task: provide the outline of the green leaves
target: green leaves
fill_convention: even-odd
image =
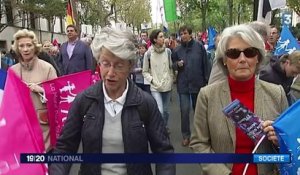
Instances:
[[[300,16],[300,5],[299,0],[287,0],[287,2],[288,6],[292,9]]]
[[[40,14],[42,16],[47,19],[52,18],[55,16],[65,16],[66,12],[66,6],[64,1],[60,0],[24,0],[23,3],[19,2],[18,6],[21,10],[32,13],[36,14]]]

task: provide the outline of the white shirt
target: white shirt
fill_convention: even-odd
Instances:
[[[122,95],[114,101],[109,97],[105,88],[104,83],[103,84],[104,101],[104,105],[106,109],[109,113],[111,116],[115,117],[123,108],[124,102],[125,104],[126,97],[128,90],[128,79],[127,81],[126,88]]]

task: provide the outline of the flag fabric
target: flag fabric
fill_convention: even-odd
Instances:
[[[290,11],[283,11],[285,12],[281,12],[281,25],[284,26],[288,26],[286,27],[291,28],[292,26],[292,19],[293,15],[292,13],[294,12]]]
[[[11,175],[22,174],[26,174],[43,175],[47,174],[47,169],[45,164],[20,164],[20,153],[44,153],[45,151],[43,139],[42,132],[33,104],[30,94],[30,91],[26,84],[21,81],[19,77],[16,76],[13,70],[9,69],[8,72],[7,79],[4,91],[2,105],[0,109],[0,133],[1,137],[0,142],[0,156],[2,165],[0,169],[0,174]]]
[[[50,131],[50,143],[53,148],[56,145],[56,141],[60,134],[63,126],[68,114],[68,111],[71,105],[77,94],[81,92],[92,84],[98,80],[94,78],[93,79],[91,71],[85,71],[76,73],[64,76],[51,80],[47,81],[42,84],[45,91],[47,102],[47,106],[49,119]]]
[[[215,38],[217,34],[217,32],[214,27],[211,27],[211,25],[208,29],[208,50],[215,49]]]
[[[73,14],[73,10],[71,2],[71,0],[68,0],[67,7],[67,15],[66,20],[67,26],[70,25],[75,25],[74,15]]]
[[[172,22],[176,20],[177,20],[176,7],[176,1],[174,0],[163,0],[163,1],[164,8],[165,18],[167,22]]]
[[[7,73],[5,73],[7,72],[1,69],[0,70],[0,107],[1,105],[3,94],[4,88],[6,80]]]
[[[293,175],[300,174],[300,131],[299,122],[300,104],[300,100],[299,100],[290,107],[283,113],[280,116],[273,124],[273,128],[274,127],[277,134],[278,140],[279,138],[280,153],[286,153],[291,155],[291,163],[285,164],[280,164],[280,170],[281,174],[286,175]]]
[[[300,50],[300,48],[297,41],[290,31],[288,27],[289,26],[283,26],[282,29],[279,40],[277,42],[275,49],[274,55],[278,55],[277,56],[285,54],[290,54],[296,50]]]
[[[286,5],[286,0],[268,0],[267,3],[268,1],[272,10],[279,8],[285,7]]]
[[[163,0],[158,0],[158,3],[157,3],[159,10],[160,15],[163,27],[163,31],[166,32],[168,32],[168,24],[165,17],[164,3]]]
[[[259,0],[258,11],[257,17],[257,21],[260,21],[269,24],[271,23],[271,15],[272,17],[271,11],[276,9],[278,8],[285,7],[286,5],[286,0]]]

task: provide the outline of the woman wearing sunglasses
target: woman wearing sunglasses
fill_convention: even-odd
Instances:
[[[259,80],[255,78],[255,74],[265,56],[264,43],[260,35],[247,25],[239,25],[226,28],[223,32],[216,52],[217,63],[223,68],[223,72],[227,77],[224,81],[218,82],[207,86],[201,89],[198,96],[194,117],[194,129],[192,135],[190,146],[195,153],[251,153],[255,146],[255,142],[251,139],[241,130],[234,125],[233,122],[222,113],[222,109],[235,99],[237,99],[249,109],[259,116],[263,121],[262,128],[267,137],[263,141],[258,148],[257,153],[273,153],[278,144],[276,135],[272,126],[273,120],[288,106],[284,91],[282,87]],[[243,174],[245,164],[200,164],[204,175],[216,175]],[[246,172],[247,175],[272,174],[277,170],[275,164],[250,164]]]

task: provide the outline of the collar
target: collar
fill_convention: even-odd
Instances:
[[[126,104],[125,103],[127,93],[129,88],[128,89],[129,85],[128,80],[126,82],[126,88],[122,95],[118,98],[115,100],[117,102],[122,105]],[[102,85],[104,96],[104,103],[109,103],[115,101],[113,100],[108,96],[104,83]]]
[[[191,47],[193,45],[194,41],[194,39],[192,37],[191,40],[186,43],[182,43],[182,46],[185,47]]]
[[[68,44],[73,45],[75,45],[77,43],[78,39],[77,37],[75,40],[71,42],[69,41],[68,40]]]
[[[20,61],[21,68],[23,68],[28,71],[31,71],[33,68],[35,64],[35,62],[39,59],[35,56],[28,62],[26,62]]]
[[[143,103],[142,90],[139,89],[132,80],[128,79],[128,90],[124,106],[134,106]],[[104,100],[104,94],[103,85],[103,80],[102,80],[91,86],[86,90],[84,91],[83,96],[85,96],[85,97],[96,101],[100,104],[103,104]]]
[[[282,63],[279,59],[273,62],[270,62],[271,67],[279,74],[283,77],[285,78],[289,78],[287,77],[286,76],[286,72],[285,71],[281,66]]]
[[[255,75],[253,75],[253,77],[246,81],[239,81],[232,79],[229,75],[228,78],[229,86],[231,91],[236,92],[245,92],[254,91],[255,81]]]

